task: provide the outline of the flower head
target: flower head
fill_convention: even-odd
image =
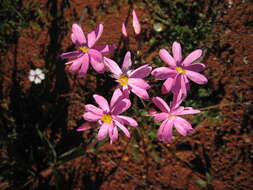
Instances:
[[[173,100],[172,104],[170,108],[165,101],[162,98],[158,97],[154,97],[152,100],[155,105],[162,111],[159,113],[152,111],[151,115],[154,116],[154,120],[157,121],[163,121],[160,126],[158,132],[158,138],[159,140],[165,142],[169,142],[171,139],[172,135],[172,131],[173,125],[179,133],[184,136],[185,136],[190,132],[193,130],[193,129],[190,123],[181,117],[183,115],[192,114],[196,114],[200,112],[199,110],[196,110],[191,107],[186,107],[180,106],[181,102],[174,101]]]
[[[207,82],[207,78],[203,75],[198,73],[205,69],[205,65],[201,63],[192,63],[200,58],[202,54],[202,50],[198,49],[189,54],[183,61],[182,56],[181,46],[178,42],[174,42],[172,48],[173,57],[169,54],[167,50],[163,49],[160,50],[160,57],[169,67],[160,67],[153,70],[151,74],[155,76],[156,79],[161,80],[165,80],[162,87],[162,93],[167,93],[171,91],[175,94],[179,95],[181,97],[186,97],[188,91],[189,91],[190,87],[189,83],[189,79],[199,84],[203,84]]]
[[[121,90],[117,88],[114,92],[110,102],[110,105],[104,97],[97,95],[93,95],[93,97],[98,105],[99,107],[89,104],[85,105],[85,113],[83,114],[83,118],[89,122],[93,122],[97,120],[100,125],[98,135],[98,139],[101,140],[105,138],[109,135],[111,142],[116,141],[118,138],[118,128],[120,128],[128,138],[130,138],[130,134],[128,130],[124,125],[136,126],[138,125],[136,121],[132,118],[127,116],[119,115],[128,109],[131,105],[131,103],[129,99],[124,98]]]
[[[76,45],[78,50],[61,54],[62,59],[63,58],[75,58],[65,64],[71,64],[70,68],[69,69],[70,72],[77,72],[79,69],[79,77],[81,77],[85,75],[86,74],[89,67],[89,64],[93,65],[92,66],[97,72],[102,73],[104,72],[105,68],[104,69],[103,56],[105,54],[111,53],[114,51],[115,47],[114,45],[95,45],[95,44],[99,39],[103,31],[103,25],[99,24],[97,28],[93,31],[87,34],[87,40],[81,28],[78,24],[73,24],[72,27],[72,31],[71,38],[72,42]]]
[[[146,90],[150,88],[150,86],[143,78],[147,77],[150,73],[152,69],[148,64],[144,65],[132,71],[130,68],[132,64],[131,57],[131,53],[127,52],[124,58],[122,68],[119,67],[117,63],[112,60],[108,58],[104,59],[106,65],[113,74],[112,77],[115,78],[118,83],[124,94],[124,95],[128,96],[130,92],[130,91],[137,95],[138,96],[143,99],[147,99],[150,97],[149,96]]]
[[[40,82],[45,79],[45,75],[42,71],[42,70],[38,68],[34,70],[31,69],[29,73],[29,77],[28,77],[30,81],[35,83],[36,84],[42,83]]]

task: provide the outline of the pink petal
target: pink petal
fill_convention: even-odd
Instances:
[[[73,24],[72,27],[72,31],[71,38],[73,43],[79,46],[82,46],[86,44],[86,39],[83,32],[82,28],[77,24]]]
[[[131,53],[128,51],[125,55],[122,67],[122,71],[125,73],[128,71],[132,64],[131,57]]]
[[[91,128],[92,128],[91,124],[88,122],[83,123],[79,128],[78,126],[77,131],[85,131],[90,129]]]
[[[181,91],[177,93],[173,93],[173,99],[171,103],[171,110],[176,110],[180,105],[184,99],[185,96],[183,95]]]
[[[103,140],[108,135],[109,129],[111,126],[112,128],[112,124],[103,123],[100,128],[98,134],[98,140]]]
[[[176,62],[173,57],[169,54],[167,50],[163,49],[161,49],[159,53],[161,59],[167,64],[171,67],[174,68],[176,67]]]
[[[122,23],[122,29],[121,30],[124,37],[127,37],[128,36],[126,28],[125,23]]]
[[[111,143],[117,140],[118,138],[118,130],[116,126],[112,126],[114,127],[109,128],[109,134],[111,142]]]
[[[99,26],[95,29],[96,37],[96,41],[97,39],[98,41],[101,36],[103,31],[103,24],[99,24]]]
[[[129,77],[134,78],[143,78],[147,77],[150,73],[152,69],[152,67],[151,67],[147,64],[145,65],[144,65],[138,68],[131,72],[131,75],[130,73]]]
[[[135,10],[132,11],[133,19],[133,25],[134,31],[136,35],[139,35],[141,31],[141,26],[139,22],[138,18],[135,12]]]
[[[94,31],[91,32],[87,34],[88,42],[88,46],[89,48],[93,47],[93,46],[96,42],[96,36]]]
[[[94,49],[89,49],[88,53],[89,55],[91,64],[94,69],[95,70],[100,73],[104,72],[105,68],[103,61],[103,58],[102,54],[98,51]]]
[[[118,121],[114,121],[117,126],[121,129],[128,138],[130,138],[130,134],[127,128],[119,122]]]
[[[183,100],[185,100],[186,96],[186,93],[185,95],[181,89],[179,92],[175,93],[173,93],[173,99],[171,103],[171,110],[177,109],[179,107]]]
[[[130,91],[128,88],[128,86],[123,86],[122,89],[123,97],[129,99]]]
[[[174,124],[176,129],[181,135],[186,136],[187,134],[187,130],[183,127],[185,126],[182,126],[180,122],[176,121],[174,121]]]
[[[179,100],[182,96],[186,96],[187,91],[186,90],[186,86],[185,82],[184,77],[182,74],[178,74],[175,79],[174,84],[171,90],[172,90],[173,93],[178,95],[179,96]]]
[[[202,72],[205,68],[206,66],[204,64],[200,63],[195,63],[197,64],[192,64],[184,67],[184,69],[196,72]]]
[[[86,74],[89,67],[89,58],[88,54],[85,54],[81,57],[83,57],[83,59],[81,67],[79,72],[78,77],[82,77]]]
[[[143,99],[149,99],[149,96],[146,90],[142,88],[137,87],[139,86],[131,85],[131,91],[139,97]]]
[[[100,116],[101,118],[103,114],[103,112],[104,111],[99,108],[91,104],[88,104],[84,106],[86,112],[91,112],[95,114]]]
[[[176,76],[175,79],[174,83],[171,89],[173,93],[173,94],[177,94],[177,96],[180,92],[181,88],[181,82],[182,84],[181,80],[183,80],[181,75],[180,74]]]
[[[94,112],[85,112],[83,115],[84,120],[91,121],[96,121],[102,118],[100,117],[102,116],[92,113]]]
[[[154,109],[152,108],[148,110],[148,112],[147,116],[155,116],[156,113],[157,115],[157,111]]]
[[[167,120],[169,119],[165,120],[164,120],[160,126],[158,131],[158,135],[157,135],[159,140],[167,143],[168,142],[171,140],[172,134],[173,121],[171,120]]]
[[[178,107],[172,107],[174,106],[172,101],[171,111],[170,114],[173,115],[179,115],[177,114],[181,112],[185,109],[184,108],[182,105],[181,107],[179,103],[177,106]]]
[[[182,76],[181,84],[181,88],[183,95],[185,95],[186,97],[187,93],[187,86],[185,85],[189,84],[189,80],[188,80],[186,75],[182,75],[181,78]]]
[[[172,131],[173,127],[173,120],[168,120],[164,128],[163,133],[164,133],[163,136],[163,142],[167,142],[166,143],[171,141],[172,133],[173,129]]]
[[[166,120],[164,120],[161,124],[159,128],[157,133],[157,137],[159,141],[163,141],[164,132],[163,134],[164,128],[165,126],[168,121],[168,119]]]
[[[103,26],[102,24],[98,24],[100,25],[93,31],[87,34],[89,35],[87,35],[88,41],[88,46],[89,48],[93,47],[93,46],[100,37],[103,31]]]
[[[149,89],[150,87],[150,85],[144,80],[140,78],[129,78],[128,81],[129,86],[133,87],[131,86],[137,86],[137,87],[145,89]]]
[[[183,75],[184,77],[184,79],[186,87],[186,91],[189,91],[190,89],[190,82],[187,77],[187,75]]]
[[[109,127],[108,128],[108,132],[110,139],[113,134],[113,131],[115,127],[115,124],[113,124]],[[117,127],[116,126],[116,128],[117,128]]]
[[[77,40],[77,39],[74,33],[71,34],[71,39],[74,44],[78,46],[82,46]]]
[[[173,56],[176,62],[180,63],[182,60],[182,52],[180,43],[179,43],[175,41],[172,46],[172,48]]]
[[[122,72],[120,68],[117,63],[112,60],[108,58],[104,57],[104,62],[105,64],[111,72],[117,76],[119,76],[123,73]]]
[[[110,111],[109,105],[106,99],[103,97],[99,95],[94,94],[93,97],[94,98],[96,102],[103,111],[107,113]]]
[[[60,57],[64,59],[69,58],[73,58],[78,57],[82,55],[82,52],[80,51],[70,51],[72,52],[67,52],[63,53],[59,56],[62,56]]]
[[[132,118],[127,116],[117,115],[116,117],[115,115],[115,120],[117,120],[126,125],[132,126],[136,126],[139,124]]]
[[[117,101],[121,100],[123,98],[122,95],[123,95],[121,90],[118,88],[114,91],[114,92],[111,99],[110,104],[110,108],[114,108],[113,107]]]
[[[115,115],[116,115],[120,114],[128,109],[131,105],[131,103],[129,99],[124,99],[117,101],[114,106],[111,110],[111,113]]]
[[[105,54],[111,54],[115,51],[116,47],[116,46],[112,44],[109,44],[105,45],[96,45],[93,47],[91,48],[97,50],[98,51],[104,55]]]
[[[176,76],[177,72],[174,70],[167,67],[161,67],[154,69],[151,74],[155,76],[154,77],[158,80],[165,80],[170,77],[170,78],[174,78]]]
[[[79,56],[78,58],[71,60],[65,63],[65,65],[67,65],[72,64],[75,60],[80,58]]]
[[[181,135],[186,136],[188,132],[192,131],[194,129],[192,128],[190,123],[184,119],[180,117],[176,117],[173,121],[174,121],[174,124],[176,129]]]
[[[185,107],[184,110],[176,114],[177,115],[181,115],[196,114],[202,112],[199,110],[194,109],[190,107]]]
[[[161,98],[159,97],[154,97],[153,99],[152,97],[152,101],[162,112],[169,113],[170,111],[170,109],[166,102]]]
[[[154,114],[154,121],[158,122],[161,121],[162,121],[168,118],[169,114],[164,112],[160,113],[158,113]]]
[[[208,82],[207,78],[203,75],[196,72],[187,70],[186,74],[189,79],[199,84],[204,84]]]
[[[166,79],[167,80],[163,83],[162,88],[162,93],[165,94],[169,93],[170,92],[175,80],[174,78],[170,78]]]
[[[69,66],[69,71],[72,72],[76,72],[81,66],[84,59],[84,56],[81,57],[71,61],[72,63],[70,67]]]
[[[189,65],[196,60],[201,57],[202,53],[202,50],[200,49],[198,49],[194,51],[187,56],[182,63],[182,65],[187,66]]]

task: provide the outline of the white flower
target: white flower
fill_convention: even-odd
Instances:
[[[230,0],[228,2],[228,8],[231,8],[233,6],[233,2],[234,1]]]
[[[34,70],[31,69],[29,73],[29,79],[30,81],[35,83],[36,84],[42,83],[40,82],[45,79],[45,75],[42,71],[42,70],[38,68]]]

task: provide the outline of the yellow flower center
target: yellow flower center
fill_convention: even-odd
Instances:
[[[84,54],[87,53],[89,50],[89,48],[85,47],[81,47],[79,48]]]
[[[128,78],[125,76],[121,76],[118,81],[119,81],[120,85],[123,86],[127,85],[128,83]]]
[[[185,70],[181,67],[176,67],[176,71],[180,74],[186,74],[186,70]]]
[[[171,115],[167,117],[169,118],[167,119],[171,120],[175,118],[175,116]]]
[[[104,114],[101,119],[104,123],[111,123],[112,121],[112,117],[108,114]]]

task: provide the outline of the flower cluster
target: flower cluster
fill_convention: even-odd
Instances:
[[[152,67],[147,64],[135,69],[131,70],[132,64],[131,53],[128,51],[125,55],[123,63],[121,67],[113,60],[104,56],[111,53],[115,50],[115,45],[95,45],[102,34],[103,30],[103,25],[101,24],[93,31],[87,34],[87,40],[81,28],[78,24],[73,24],[72,29],[71,40],[77,46],[77,51],[68,52],[61,55],[62,58],[72,58],[66,64],[70,65],[69,72],[78,72],[79,78],[86,74],[90,63],[96,72],[102,73],[106,70],[111,71],[111,76],[118,84],[109,103],[104,97],[96,94],[92,96],[99,107],[89,104],[84,106],[85,111],[82,117],[89,122],[98,122],[99,126],[98,137],[99,141],[109,136],[111,143],[118,139],[118,128],[122,130],[125,135],[130,139],[130,133],[125,126],[138,126],[137,121],[131,117],[120,115],[124,112],[131,106],[130,94],[131,92],[140,98],[146,100],[150,99],[148,91],[151,87],[145,79],[151,74],[157,80],[165,80],[161,89],[162,94],[173,93],[173,99],[170,106],[161,98],[157,96],[151,99],[154,104],[161,112],[152,111],[149,115],[154,117],[154,121],[158,122],[162,121],[157,134],[159,140],[165,142],[170,142],[172,135],[173,125],[179,133],[184,136],[193,130],[191,124],[180,116],[190,114],[196,114],[201,112],[190,107],[179,106],[187,96],[187,93],[190,89],[190,80],[199,84],[203,84],[207,82],[206,76],[198,73],[205,69],[205,65],[199,62],[202,55],[202,50],[198,49],[189,54],[184,60],[182,54],[181,46],[178,42],[174,42],[172,46],[172,56],[166,49],[161,49],[159,53],[161,59],[167,66],[156,68],[152,70]],[[132,11],[133,20],[133,27],[136,35],[140,35],[141,27],[138,18],[134,10]],[[77,131],[81,131],[89,129],[89,125],[83,124]],[[124,22],[122,28],[122,34],[127,38],[127,32]]]

